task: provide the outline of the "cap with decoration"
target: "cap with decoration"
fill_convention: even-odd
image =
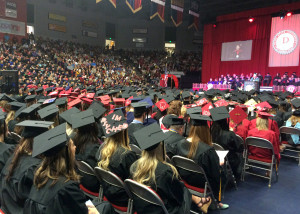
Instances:
[[[231,119],[232,119],[235,124],[240,124],[243,120],[247,118],[247,114],[240,106],[236,106],[229,114]]]
[[[127,120],[122,112],[122,110],[118,110],[114,112],[101,119],[101,126],[103,130],[105,137],[109,137],[112,136],[117,133],[128,128]]]

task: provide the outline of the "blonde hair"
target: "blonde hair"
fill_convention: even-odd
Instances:
[[[256,119],[256,128],[259,130],[266,130],[270,129],[268,127],[268,119],[264,119],[259,117]]]
[[[291,121],[292,126],[294,126],[299,122],[300,124],[300,117],[298,117],[294,115],[293,114],[289,120]]]
[[[110,137],[105,140],[103,148],[101,150],[101,159],[98,164],[98,166],[105,170],[109,170],[108,168],[110,161],[111,156],[113,155],[117,148],[121,146],[122,147],[128,150],[130,150],[128,137],[127,133],[127,129],[117,133]]]
[[[150,183],[154,183],[156,186],[155,175],[155,171],[159,162],[161,162],[166,165],[167,165],[172,169],[173,173],[173,179],[174,177],[178,178],[178,173],[175,167],[172,165],[166,162],[164,158],[166,156],[164,151],[165,151],[163,147],[163,143],[159,143],[161,144],[154,149],[150,151],[143,150],[141,158],[137,159],[135,171],[133,174],[133,180],[137,181],[137,182],[145,185],[149,185]]]
[[[15,111],[11,110],[12,111],[8,111],[10,112],[8,113],[6,118],[5,121],[6,125],[8,125],[9,121],[14,120],[15,115]]]

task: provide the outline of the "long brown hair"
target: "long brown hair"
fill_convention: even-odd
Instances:
[[[167,114],[173,114],[179,116],[181,115],[181,109],[182,105],[181,101],[177,100],[175,100],[171,102],[169,107],[167,111]]]
[[[47,183],[50,178],[54,181],[51,184],[51,186],[55,185],[58,181],[61,176],[66,178],[67,181],[72,180],[79,182],[80,178],[80,176],[76,173],[75,168],[75,158],[71,150],[70,140],[69,142],[69,146],[67,146],[62,149],[58,152],[53,155],[48,157],[48,156],[44,157],[40,166],[37,170],[34,177],[34,185],[39,189],[43,187]]]
[[[190,130],[188,138],[191,138],[191,143],[189,152],[187,157],[189,158],[193,158],[195,154],[198,147],[199,142],[205,143],[206,144],[210,146],[212,146],[212,139],[209,127],[207,126],[194,126],[192,125]]]
[[[101,159],[98,164],[98,166],[106,170],[108,170],[108,166],[110,161],[110,157],[113,155],[117,148],[121,146],[122,147],[128,150],[130,150],[129,143],[128,135],[127,133],[127,129],[119,132],[110,137],[105,140],[105,143],[101,151]]]
[[[11,163],[8,170],[7,181],[10,179],[14,172],[14,171],[18,164],[20,159],[23,155],[31,155],[33,146],[33,138],[26,138],[22,137],[18,145],[15,149]]]

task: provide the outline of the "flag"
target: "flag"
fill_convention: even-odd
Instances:
[[[151,4],[150,19],[153,19],[157,14],[159,18],[160,18],[163,23],[164,21],[165,4],[165,0],[151,0]]]
[[[118,0],[109,0],[113,5],[116,9],[116,1]],[[103,0],[96,0],[96,3],[98,3],[102,1]]]
[[[142,0],[126,0],[126,3],[129,7],[133,13],[135,13],[142,9]]]
[[[177,27],[182,23],[183,19],[183,12],[184,4],[184,0],[171,0],[171,18],[175,26]]]
[[[199,5],[198,0],[191,0],[191,3],[189,13],[189,23],[188,27],[189,29],[193,27],[195,27],[198,32],[199,28]]]

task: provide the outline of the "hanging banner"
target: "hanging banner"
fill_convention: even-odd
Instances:
[[[158,15],[158,16],[163,23],[164,21],[165,4],[165,0],[151,0],[151,4],[150,19],[152,19],[156,16]]]
[[[142,0],[126,0],[126,3],[129,7],[133,13],[135,13],[141,10],[142,8]]]
[[[182,23],[183,19],[184,0],[171,0],[171,18],[175,26],[177,27]]]
[[[13,18],[17,18],[17,3],[12,1],[6,1],[6,6],[5,13],[6,17]]]
[[[191,3],[189,13],[189,23],[188,27],[189,29],[193,27],[195,27],[198,32],[199,28],[199,5],[198,0],[191,0]]]
[[[8,20],[4,19],[0,19],[0,33],[6,33],[15,35],[24,36],[25,36],[25,23],[23,22]]]
[[[109,0],[113,5],[116,9],[116,0]],[[103,0],[96,0],[96,3],[98,3],[102,1]]]

